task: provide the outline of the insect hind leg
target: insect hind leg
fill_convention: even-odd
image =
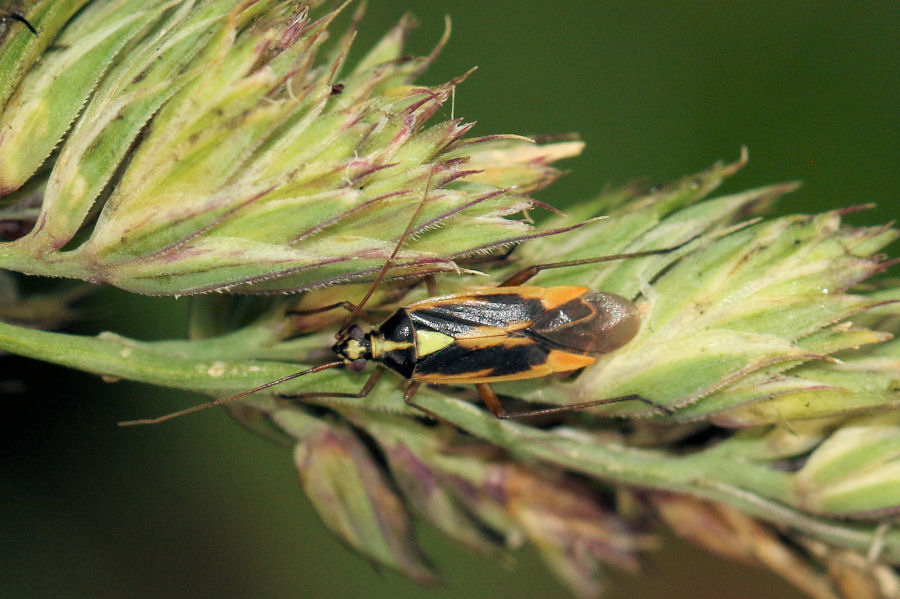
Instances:
[[[560,406],[521,411],[507,414],[503,410],[503,416],[498,415],[492,408],[493,414],[499,418],[510,419],[525,418],[535,416],[551,415],[556,414],[627,401],[640,401],[660,412],[666,416],[671,416],[674,414],[673,410],[666,406],[637,394],[629,394],[631,395],[620,396]],[[494,397],[496,401],[496,393]]]
[[[497,419],[503,420],[516,416],[507,414],[500,401],[496,393],[488,383],[478,383],[475,385],[481,398],[492,413]]]
[[[544,270],[597,263],[617,260],[621,260],[669,253],[680,249],[695,239],[695,236],[677,245],[666,248],[629,253],[618,254],[550,263],[532,265],[513,274],[501,283],[499,287],[516,286],[522,285],[540,272]]]
[[[525,418],[535,416],[551,415],[593,407],[626,401],[639,401],[652,407],[667,416],[671,416],[675,413],[668,407],[636,394],[609,398],[561,406],[556,406],[548,408],[540,408],[509,413],[504,409],[498,395],[488,383],[476,383],[475,386],[481,398],[490,411],[497,419],[502,420]],[[420,383],[410,383],[404,396],[405,403],[424,412],[433,418],[445,422],[447,421],[412,401],[412,398]]]

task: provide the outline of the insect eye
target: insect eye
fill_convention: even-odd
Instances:
[[[359,358],[351,361],[349,364],[350,369],[357,372],[362,371],[365,367],[367,362],[364,358]]]
[[[353,339],[358,341],[362,341],[364,337],[364,333],[362,328],[358,325],[352,325],[348,331],[349,337]]]

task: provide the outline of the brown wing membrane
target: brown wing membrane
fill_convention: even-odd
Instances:
[[[589,292],[546,311],[540,318],[534,321],[526,333],[549,347],[584,354],[597,354],[609,352],[622,346],[633,338],[639,330],[640,318],[639,311],[633,302],[619,295],[600,292]]]

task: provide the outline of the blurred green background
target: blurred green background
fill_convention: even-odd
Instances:
[[[878,209],[849,216],[850,223],[879,224],[899,217],[900,160],[900,2],[779,2],[726,3],[576,2],[458,0],[454,2],[371,2],[357,44],[357,57],[410,8],[422,23],[410,41],[410,53],[427,53],[440,36],[445,13],[453,17],[453,34],[448,47],[422,81],[437,84],[478,65],[479,69],[457,90],[455,114],[478,122],[475,134],[579,132],[588,145],[583,155],[562,165],[573,172],[537,197],[558,206],[590,196],[605,186],[640,178],[654,184],[696,171],[719,159],[736,160],[741,144],[750,147],[750,164],[726,186],[729,191],[799,178],[805,186],[778,205],[779,212],[815,211],[875,201]],[[349,552],[323,529],[295,482],[289,453],[241,430],[222,411],[211,411],[155,427],[119,429],[118,420],[162,413],[198,402],[198,397],[121,382],[110,385],[92,377],[7,356],[0,358],[0,398],[4,409],[0,500],[0,597],[276,597],[517,597],[567,596],[530,551],[521,552],[519,564],[510,570],[454,547],[430,529],[420,528],[422,542],[444,574],[445,585],[425,591]],[[666,550],[649,555],[641,576],[612,575],[609,597],[794,597],[796,593],[767,572],[718,560],[668,538]],[[111,330],[146,340],[184,335],[186,300],[152,300],[104,290],[93,300],[91,318],[79,324],[77,332]]]

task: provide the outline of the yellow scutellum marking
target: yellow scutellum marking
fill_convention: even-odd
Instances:
[[[416,337],[417,349],[419,357],[431,354],[447,347],[455,342],[454,338],[445,334],[434,331],[420,330],[416,330]]]

